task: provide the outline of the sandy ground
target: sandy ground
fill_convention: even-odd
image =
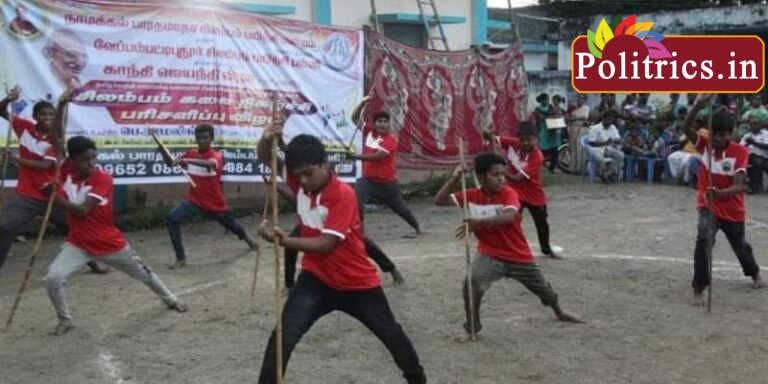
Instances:
[[[751,290],[722,234],[715,249],[715,284],[713,313],[688,305],[695,226],[694,192],[691,188],[629,184],[609,186],[584,184],[572,177],[570,184],[549,187],[553,243],[564,247],[566,260],[540,260],[544,273],[558,291],[564,307],[582,315],[589,323],[580,326],[556,322],[551,312],[515,281],[502,281],[492,287],[484,301],[482,339],[466,346],[452,342],[462,321],[460,284],[464,271],[463,243],[450,237],[462,213],[418,203],[412,205],[429,234],[410,240],[407,225],[389,212],[368,215],[370,233],[401,268],[408,283],[395,288],[387,275],[385,289],[396,316],[412,339],[432,383],[567,383],[571,384],[670,383],[768,383],[768,290]],[[115,271],[105,277],[80,272],[71,278],[67,293],[78,327],[63,337],[49,336],[56,319],[40,280],[63,239],[51,238],[45,242],[33,276],[11,330],[0,334],[0,383],[255,383],[268,335],[274,324],[274,279],[271,248],[264,249],[256,299],[249,298],[253,258],[244,245],[212,222],[186,225],[183,229],[190,257],[187,269],[169,271],[164,266],[174,258],[164,229],[129,234],[130,241],[147,262],[192,308],[186,315],[169,311],[142,285]],[[286,383],[401,383],[400,373],[384,348],[362,325],[337,312],[319,321],[297,347],[288,369]],[[750,217],[746,231],[760,264],[767,266],[768,196],[748,197]],[[4,322],[18,286],[29,245],[16,245],[0,276],[0,313]],[[537,244],[532,222],[526,213],[524,226],[533,244]],[[248,218],[247,225],[255,229],[256,221]],[[289,228],[292,219],[286,216],[284,223]]]

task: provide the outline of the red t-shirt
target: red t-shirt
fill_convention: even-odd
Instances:
[[[329,234],[339,239],[329,254],[305,253],[302,262],[302,269],[312,274],[331,288],[344,291],[361,290],[380,287],[381,281],[376,267],[369,261],[364,244],[361,229],[361,224],[355,192],[352,188],[333,175],[327,186],[317,194],[307,194],[301,189],[297,180],[289,175],[286,182],[297,197],[297,210],[301,223],[301,238],[317,237],[323,234]]]
[[[529,264],[534,263],[534,258],[526,239],[521,224],[521,217],[518,213],[512,223],[504,226],[484,226],[476,228],[474,233],[478,240],[478,252],[502,261]],[[517,193],[510,187],[504,186],[501,191],[492,196],[488,196],[479,188],[467,190],[467,200],[469,204],[470,218],[483,218],[495,216],[505,209],[520,210],[520,204]],[[454,202],[458,207],[463,207],[465,202],[461,191],[451,195]]]
[[[216,168],[208,168],[190,164],[184,166],[192,179],[196,183],[197,188],[190,186],[187,199],[190,202],[204,210],[212,212],[223,212],[228,210],[228,206],[221,183],[221,179],[224,167],[224,161],[221,153],[211,148],[203,153],[199,153],[197,148],[193,148],[184,153],[183,158],[191,159],[212,160],[216,162]]]
[[[367,128],[364,130],[365,140],[362,153],[364,155],[374,154],[381,150],[388,154],[384,158],[378,161],[363,161],[363,176],[375,182],[388,182],[395,181],[397,176],[396,170],[395,157],[398,144],[397,138],[390,132],[380,135],[373,129]]]
[[[83,249],[93,256],[101,256],[117,252],[127,247],[127,242],[121,231],[114,225],[113,214],[113,179],[109,174],[99,169],[94,169],[87,178],[81,179],[73,171],[71,161],[67,160],[63,164],[61,172],[61,184],[59,188],[59,195],[71,202],[82,205],[88,197],[96,198],[99,202],[87,215],[81,216],[70,212],[68,217],[69,231],[67,241],[79,248]]]
[[[719,152],[715,151],[715,155],[712,159],[712,187],[719,189],[727,188],[731,186],[737,173],[745,173],[747,168],[749,152],[747,148],[731,141],[724,151]],[[719,219],[734,222],[744,222],[746,211],[743,190],[735,194],[727,197],[713,198],[711,212]],[[709,154],[707,150],[707,144],[708,138],[699,135],[696,144],[697,151],[702,154],[701,162],[704,168],[699,173],[697,200],[697,208],[707,208],[706,192],[709,184],[709,172],[707,171]]]
[[[57,161],[55,147],[51,142],[49,137],[38,132],[36,125],[31,121],[16,116],[13,121],[13,129],[19,139],[19,155],[22,159],[38,161],[49,160]],[[51,182],[55,176],[55,165],[46,170],[38,170],[23,166],[19,166],[18,179],[16,190],[17,195],[40,201],[47,201],[47,196],[42,192],[42,188]]]
[[[502,149],[506,150],[507,167],[510,174],[515,175],[522,173],[524,178],[519,181],[509,181],[508,183],[517,193],[521,202],[533,206],[542,206],[546,204],[547,199],[541,179],[541,171],[544,161],[544,157],[539,148],[534,148],[532,152],[524,153],[521,151],[518,138],[505,136],[500,138]]]

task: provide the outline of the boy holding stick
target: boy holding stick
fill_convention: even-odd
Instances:
[[[710,101],[713,95],[703,94],[696,99],[683,124],[686,136],[695,143],[697,152],[702,155],[701,166],[705,168],[703,172],[699,172],[697,200],[698,217],[697,236],[694,254],[694,274],[692,283],[693,293],[692,305],[705,306],[703,293],[710,285],[710,262],[707,253],[711,251],[717,231],[722,229],[741,265],[744,275],[753,278],[753,288],[765,287],[760,275],[760,269],[754,257],[751,245],[745,239],[745,223],[746,209],[743,190],[749,153],[748,149],[731,140],[735,123],[733,118],[728,113],[720,111],[712,113],[710,137],[699,136],[695,130],[694,123],[697,115]]]
[[[503,278],[513,278],[521,283],[541,300],[542,304],[552,308],[558,320],[578,323],[583,322],[580,318],[563,310],[559,304],[557,295],[535,262],[521,227],[521,219],[518,213],[521,207],[517,193],[505,184],[506,162],[504,158],[494,153],[478,155],[475,159],[475,172],[481,187],[461,192],[451,193],[466,172],[465,165],[459,165],[435,197],[435,204],[439,206],[455,205],[459,207],[469,206],[469,217],[465,221],[469,229],[478,238],[477,255],[471,265],[471,290],[473,296],[470,301],[468,281],[464,281],[463,292],[467,322],[463,325],[467,335],[459,341],[470,340],[472,328],[477,333],[482,327],[479,317],[480,304],[483,296],[494,282]],[[469,236],[463,224],[457,231],[457,237]],[[475,322],[474,329],[470,322],[473,317]],[[471,300],[473,307],[469,305]]]
[[[45,278],[48,294],[57,314],[59,321],[55,331],[56,336],[66,333],[74,327],[73,318],[65,301],[63,286],[69,275],[90,261],[97,260],[113,267],[146,284],[169,308],[179,312],[187,312],[187,306],[176,298],[150,268],[144,264],[128,243],[120,230],[114,225],[112,205],[113,181],[110,175],[95,167],[96,157],[96,147],[93,141],[83,135],[69,138],[64,148],[64,131],[63,118],[70,90],[61,97],[53,124],[52,141],[60,154],[69,153],[60,170],[60,188],[49,192],[57,194],[56,202],[67,210],[70,227],[68,237],[61,250],[52,263]]]
[[[521,122],[518,128],[518,137],[504,136],[494,136],[489,132],[483,132],[485,140],[492,140],[499,145],[506,154],[507,162],[507,169],[505,176],[509,186],[517,192],[521,205],[521,209],[528,209],[534,221],[542,254],[555,259],[561,259],[560,255],[551,248],[547,208],[547,198],[541,179],[541,170],[544,164],[544,155],[537,146],[537,133],[532,123],[528,122]]]
[[[174,159],[164,151],[160,151],[164,159],[169,165],[178,165],[187,171],[195,186],[190,186],[187,198],[169,213],[166,219],[167,226],[176,257],[176,262],[168,267],[172,269],[181,268],[186,265],[186,255],[183,245],[180,226],[183,221],[190,216],[202,214],[216,221],[225,228],[246,242],[251,249],[256,249],[259,245],[230,214],[221,183],[221,178],[224,168],[224,160],[222,154],[210,146],[214,139],[214,128],[210,125],[205,124],[195,127],[195,137],[198,147],[188,150],[179,159]]]
[[[14,196],[4,204],[0,218],[0,266],[1,268],[10,250],[16,231],[24,225],[45,212],[48,198],[43,190],[53,181],[56,167],[57,150],[52,143],[50,133],[55,113],[54,105],[46,101],[38,101],[33,108],[33,122],[17,116],[11,117],[8,112],[8,106],[19,99],[21,91],[17,86],[8,91],[7,97],[0,101],[0,117],[8,120],[10,127],[19,139],[19,155],[4,153],[18,168],[18,182]],[[49,219],[59,228],[67,231],[67,213],[60,207],[54,207]],[[91,261],[87,263],[92,272],[102,274],[109,270]]]
[[[318,319],[335,310],[340,310],[359,320],[385,344],[409,384],[424,384],[426,380],[419,358],[409,339],[395,319],[382,289],[378,273],[367,257],[363,241],[361,224],[354,190],[339,180],[329,168],[323,144],[315,137],[308,135],[297,135],[285,148],[285,172],[288,185],[296,196],[298,213],[301,221],[301,237],[292,237],[277,227],[277,222],[271,230],[266,228],[266,221],[260,226],[259,235],[268,242],[278,242],[283,247],[304,252],[302,271],[284,306],[282,320],[282,362],[285,367],[296,344]],[[273,331],[265,352],[259,380],[260,384],[275,383],[277,367],[276,350],[276,335]],[[272,146],[272,140],[280,140],[267,128],[259,143],[259,154]],[[278,170],[284,166],[278,163]]]

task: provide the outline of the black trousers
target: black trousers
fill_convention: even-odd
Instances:
[[[301,272],[295,287],[291,292],[284,306],[282,317],[282,331],[283,353],[282,360],[284,373],[293,350],[298,342],[317,320],[330,313],[337,310],[344,312],[358,320],[372,332],[387,348],[409,384],[425,384],[427,380],[417,354],[411,342],[395,319],[381,287],[357,291],[339,291],[327,286],[309,272]],[[276,382],[276,347],[275,332],[273,331],[265,352],[258,384],[271,384]]]
[[[36,217],[44,215],[47,207],[47,201],[41,201],[18,195],[14,193],[7,198],[0,219],[0,267],[2,267],[9,252],[15,235],[19,233],[21,229]],[[52,209],[49,221],[64,233],[68,232],[68,222],[66,210],[61,206],[55,204]],[[93,271],[98,269],[97,263],[92,261],[87,264]]]
[[[380,183],[371,180],[365,177],[361,177],[356,184],[356,190],[359,207],[360,217],[363,218],[363,209],[365,205],[371,202],[379,202],[385,205],[408,223],[413,228],[419,232],[419,223],[404,201],[400,189],[399,183],[396,181]]]
[[[703,290],[709,285],[710,281],[709,271],[706,252],[708,239],[713,238],[712,244],[714,244],[714,238],[718,230],[722,230],[736,255],[745,276],[756,277],[759,273],[759,267],[755,260],[751,245],[746,241],[745,234],[745,222],[733,222],[717,219],[707,208],[699,208],[698,230],[694,254],[694,275],[692,283],[692,287],[699,291]]]
[[[395,269],[395,264],[388,257],[378,245],[366,237],[364,237],[364,241],[367,254],[379,267],[384,273],[389,273]],[[285,284],[286,288],[293,288],[295,284],[296,266],[298,258],[298,251],[285,248],[284,252],[285,262],[284,274]],[[290,234],[291,237],[296,237],[300,236],[300,226],[296,225]]]
[[[536,229],[539,241],[541,252],[546,255],[548,255],[552,252],[549,237],[550,239],[548,219],[547,205],[535,206],[529,204],[523,203],[520,214],[526,209],[531,213]]]

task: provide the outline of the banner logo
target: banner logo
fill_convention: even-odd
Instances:
[[[603,18],[594,30],[588,29],[587,34],[577,37],[572,44],[572,86],[581,93],[617,92],[622,93],[665,93],[676,92],[755,93],[763,89],[765,76],[764,42],[757,36],[715,35],[666,36],[652,30],[653,22],[637,22],[635,14],[623,20],[616,19],[610,26]]]

